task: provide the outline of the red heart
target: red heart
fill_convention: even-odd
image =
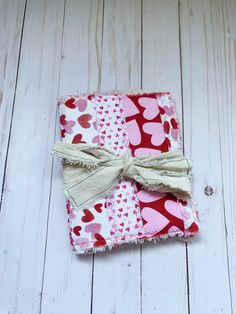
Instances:
[[[94,220],[94,216],[91,212],[90,210],[86,209],[84,209],[83,212],[84,212],[84,216],[81,218],[83,222],[87,223],[88,222],[92,222],[90,221]]]
[[[89,128],[91,125],[88,121],[92,119],[92,116],[89,114],[84,114],[77,118],[78,123],[84,128]]]
[[[78,236],[80,236],[81,226],[76,226],[73,228],[73,232]]]
[[[176,129],[178,128],[178,124],[176,120],[173,118],[171,118],[171,121],[170,121],[173,128]]]
[[[96,241],[94,243],[94,247],[98,247],[107,245],[106,244],[106,241],[105,240],[99,233],[95,233],[94,238],[95,236]]]
[[[61,138],[65,138],[66,131],[67,130],[63,129],[61,131]]]
[[[65,126],[67,122],[66,119],[66,115],[64,114],[60,116],[60,124],[64,126]]]
[[[82,134],[78,134],[76,135],[75,135],[72,141],[73,144],[82,143],[87,143],[84,141],[82,141]]]
[[[160,106],[159,107],[160,114],[163,114],[161,115],[165,114],[165,110]]]
[[[104,204],[100,203],[97,203],[99,204],[94,205],[95,210],[99,213],[103,212],[102,211],[102,205]]]
[[[170,126],[168,121],[165,121],[163,125],[164,131],[164,132],[168,134],[170,129]]]
[[[71,109],[74,109],[76,106],[74,104],[75,99],[73,98],[68,99],[65,103],[65,107],[66,106]]]

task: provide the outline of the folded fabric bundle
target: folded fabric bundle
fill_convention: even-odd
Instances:
[[[60,120],[61,142],[56,143],[53,150],[55,154],[63,158],[63,170],[69,227],[70,241],[74,251],[78,254],[91,253],[119,246],[123,243],[140,242],[172,237],[186,238],[191,237],[199,231],[199,223],[198,214],[192,203],[191,196],[191,181],[190,174],[192,164],[182,155],[179,124],[175,114],[175,109],[170,93],[142,93],[132,94],[113,92],[114,93],[67,96],[60,99],[58,104]]]

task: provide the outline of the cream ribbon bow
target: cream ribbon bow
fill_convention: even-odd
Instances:
[[[121,177],[125,177],[136,181],[148,190],[163,192],[169,192],[181,198],[185,198],[191,194],[191,185],[189,172],[191,168],[190,162],[185,159],[181,150],[142,157],[133,157],[127,154],[117,156],[110,150],[105,148],[83,144],[69,144],[61,142],[56,142],[53,149],[53,153],[64,158],[63,170],[65,193],[67,197],[75,208],[80,209],[84,208],[92,204],[97,198],[107,195],[118,182]]]

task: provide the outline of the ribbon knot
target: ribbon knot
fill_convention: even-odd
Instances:
[[[100,147],[83,144],[67,144],[62,142],[58,142],[54,144],[53,152],[64,159],[63,168],[65,194],[75,208],[80,209],[89,206],[99,198],[106,195],[111,192],[122,176],[129,178],[134,180],[148,190],[171,193],[180,198],[187,198],[191,193],[191,186],[189,173],[191,169],[190,163],[183,155],[182,150],[177,150],[170,152],[141,157],[133,157],[128,154],[117,156],[109,149]]]
[[[121,176],[128,177],[130,177],[131,179],[133,172],[133,168],[134,164],[133,161],[133,157],[131,156],[127,153],[122,156],[123,158],[123,173],[122,171]]]

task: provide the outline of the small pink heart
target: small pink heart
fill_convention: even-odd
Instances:
[[[145,108],[143,115],[145,119],[150,120],[154,119],[159,113],[159,108],[158,104],[157,99],[148,97],[140,97],[138,101],[141,106]]]
[[[100,142],[99,138],[100,140],[99,135],[95,136],[92,140],[92,143],[97,144],[101,143]]]
[[[82,247],[86,247],[89,241],[87,238],[85,238],[79,237],[75,239],[75,243],[80,246]]]
[[[94,234],[95,235],[96,233],[100,233],[101,228],[101,224],[96,223],[92,223],[88,225],[86,225],[85,230],[85,232],[90,233],[91,233],[92,238],[95,238]]]
[[[179,129],[171,129],[171,133],[172,137],[174,140],[178,140],[179,134]]]
[[[74,104],[78,109],[80,112],[84,112],[86,110],[87,106],[87,100],[85,99],[81,99],[77,100]]]
[[[168,116],[172,116],[174,114],[174,110],[173,106],[169,107],[167,106],[162,107],[164,108],[165,112]]]
[[[163,125],[161,123],[153,122],[148,122],[143,125],[143,129],[145,133],[152,135],[151,139],[151,143],[156,146],[158,146],[162,144],[164,142],[165,138],[165,134],[163,129]]]

